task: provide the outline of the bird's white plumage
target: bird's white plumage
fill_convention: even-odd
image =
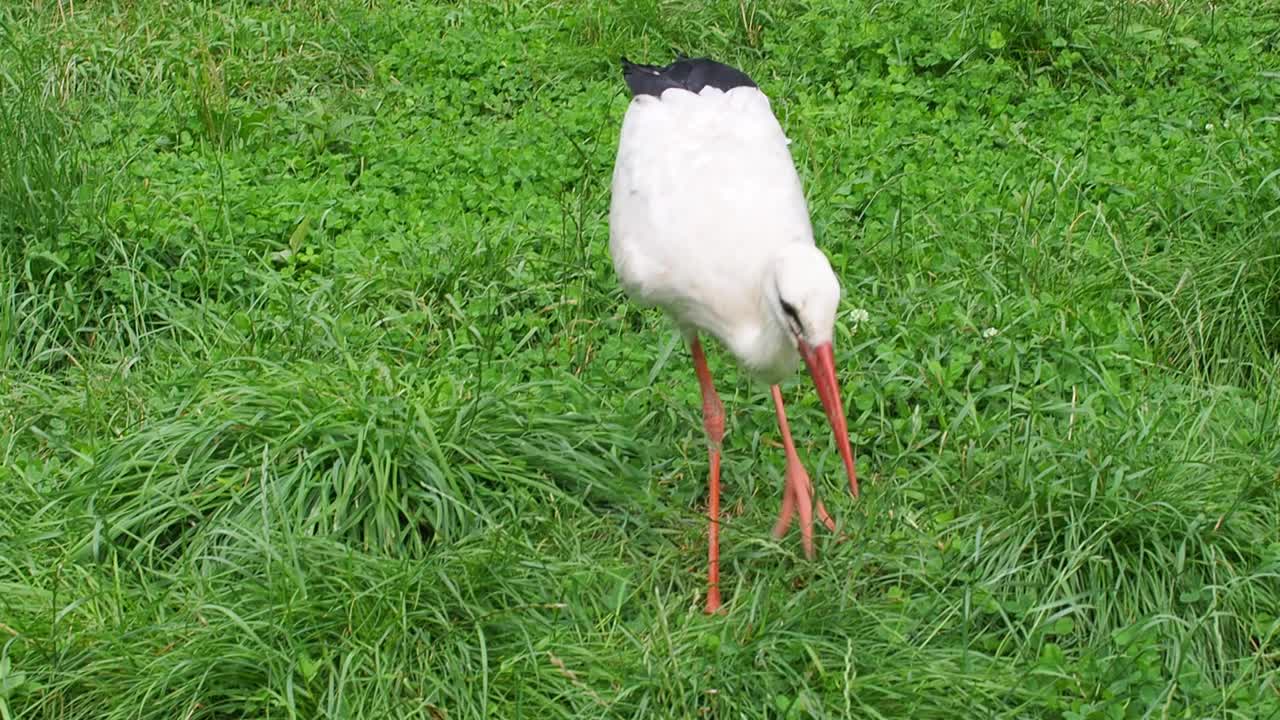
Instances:
[[[779,272],[788,267],[793,275],[817,281],[801,283],[818,298],[808,304],[803,293],[791,303],[811,305],[816,332],[829,334],[840,289],[824,256],[815,248],[807,206],[783,130],[773,114],[767,97],[755,87],[737,87],[725,92],[708,86],[698,94],[678,89],[666,90],[660,99],[645,94],[634,97],[624,117],[613,180],[609,246],[623,289],[638,303],[662,308],[687,332],[703,331],[717,338],[755,375],[774,382],[793,370],[798,359],[792,334],[778,312]]]

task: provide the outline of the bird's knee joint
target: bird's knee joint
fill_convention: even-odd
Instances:
[[[725,433],[725,416],[723,405],[718,403],[704,405],[704,426],[709,437],[712,442],[717,445],[721,442]]]

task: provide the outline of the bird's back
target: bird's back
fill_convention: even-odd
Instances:
[[[705,60],[683,60],[665,68],[629,65],[623,70],[635,95],[624,117],[613,181],[610,220],[610,249],[623,288],[635,301],[664,308],[683,324],[718,334],[736,317],[759,312],[759,273],[781,243],[813,241],[807,207],[786,139],[765,95],[740,71]]]

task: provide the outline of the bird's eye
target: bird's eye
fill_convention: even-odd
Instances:
[[[792,332],[798,336],[803,334],[803,326],[795,307],[786,301],[780,299],[780,304],[783,312],[786,316]]]

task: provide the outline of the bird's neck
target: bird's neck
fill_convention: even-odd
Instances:
[[[777,319],[776,314],[771,306],[776,300],[771,297],[770,291],[774,285],[774,279],[766,272],[758,295],[760,305],[756,314],[757,322],[737,327],[730,343],[732,351],[749,371],[760,379],[772,384],[794,371],[799,357],[790,333]]]

